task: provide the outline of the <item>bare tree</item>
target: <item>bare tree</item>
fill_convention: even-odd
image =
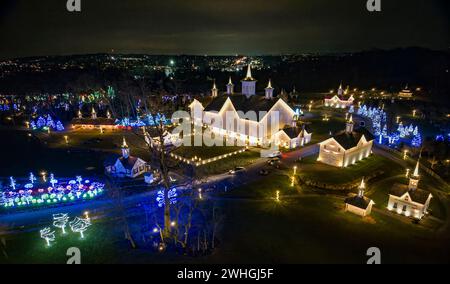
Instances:
[[[106,184],[109,189],[109,194],[114,203],[115,211],[117,215],[116,217],[120,220],[123,230],[125,239],[129,241],[132,248],[136,248],[136,244],[133,238],[129,227],[128,220],[126,214],[126,210],[123,201],[123,196],[122,192],[116,183],[114,179],[107,175],[106,180]]]

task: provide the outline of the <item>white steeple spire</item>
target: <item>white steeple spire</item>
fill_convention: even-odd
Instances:
[[[418,184],[420,179],[419,170],[419,160],[418,160],[414,171],[412,175],[410,176],[409,181],[409,186],[408,184],[409,190],[415,190],[418,188]]]
[[[359,189],[358,193],[358,197],[364,197],[364,193],[365,185],[364,178],[362,178],[360,186],[357,188]]]
[[[418,160],[414,171],[413,174],[413,176],[418,177],[419,177],[419,160]]]
[[[352,116],[351,114],[346,124],[346,133],[352,133],[353,131],[353,127],[354,125]]]
[[[130,150],[125,139],[125,137],[123,137],[123,140],[121,148],[122,150],[122,157],[126,159],[128,158],[130,154]]]
[[[234,92],[234,84],[232,82],[231,75],[229,78],[229,81],[227,85],[226,84],[227,89],[227,93],[228,95],[232,95]]]
[[[270,78],[268,84],[268,85],[265,89],[265,98],[270,100],[271,99],[273,98],[273,94],[274,88],[272,86]]]
[[[128,148],[128,147],[125,137],[123,137],[122,148]]]
[[[218,89],[217,89],[215,80],[214,79],[213,87],[211,91],[211,96],[213,97],[217,97],[218,95]]]
[[[246,78],[248,79],[253,78],[251,72],[251,64],[250,62],[248,66]]]
[[[251,68],[251,63],[249,63],[246,76],[241,82],[242,82],[242,94],[246,96],[247,98],[251,96],[256,94],[256,80],[252,77]]]
[[[342,82],[341,82],[338,89],[338,96],[342,96],[344,92],[342,85]]]

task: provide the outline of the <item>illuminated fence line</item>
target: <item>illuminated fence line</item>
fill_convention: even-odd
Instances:
[[[246,148],[239,150],[229,153],[206,159],[202,159],[202,158],[196,156],[190,159],[181,156],[173,153],[170,153],[170,157],[174,158],[176,160],[180,161],[189,165],[192,165],[197,167],[205,165],[214,162],[230,157],[231,157],[244,152],[248,149]]]

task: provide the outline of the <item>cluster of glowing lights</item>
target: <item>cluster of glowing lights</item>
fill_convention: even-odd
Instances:
[[[161,122],[165,125],[167,125],[171,124],[170,120],[166,118],[164,114],[157,113],[154,117],[150,114],[143,118],[139,117],[139,116],[135,119],[131,119],[127,117],[126,117],[122,119],[117,119],[115,122],[116,125],[120,127],[129,127],[136,128],[134,127],[152,126],[156,126],[160,124]]]
[[[396,118],[396,123],[398,124],[398,128],[392,132],[393,133],[388,134],[386,122],[387,121],[387,117],[386,113],[383,108],[376,108],[368,107],[365,105],[363,105],[358,109],[357,114],[367,118],[371,120],[373,129],[374,135],[378,137],[377,141],[380,145],[385,143],[390,146],[397,145],[400,141],[409,142],[411,146],[416,147],[420,147],[422,143],[422,137],[419,131],[418,127],[411,124],[408,126],[404,126],[400,119],[402,117],[398,116]]]
[[[51,131],[49,130],[58,131],[64,131],[65,129],[61,121],[54,121],[50,114],[45,116],[40,116],[35,120],[30,120],[32,121],[26,123],[27,127],[33,130],[38,130]]]
[[[18,185],[16,181],[13,177],[10,177],[10,183],[9,188],[0,192],[0,206],[7,208],[19,208],[61,204],[93,199],[102,194],[104,190],[104,184],[99,182],[92,182],[89,180],[85,180],[78,176],[75,180],[71,180],[67,182],[60,182],[51,174],[47,185],[39,184],[41,185],[36,184],[36,177],[31,173],[29,179],[29,183],[22,185]]]

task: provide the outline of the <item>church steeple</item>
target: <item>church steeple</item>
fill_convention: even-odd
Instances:
[[[270,78],[268,84],[268,85],[265,89],[265,98],[267,99],[271,99],[273,98],[273,94],[274,88],[272,86]]]
[[[211,91],[211,95],[213,98],[218,96],[218,89],[217,89],[215,80],[214,79],[213,87]]]
[[[241,81],[242,83],[242,94],[247,96],[248,97],[255,95],[256,91],[256,80],[252,77],[251,68],[251,64],[249,64],[247,69],[247,73],[245,78]]]
[[[125,139],[125,137],[123,137],[123,140],[121,148],[122,150],[122,157],[126,159],[128,158],[130,154],[130,150]]]
[[[363,198],[364,196],[365,185],[364,178],[362,178],[360,186],[358,188],[358,197]]]
[[[418,160],[414,171],[412,175],[410,176],[409,181],[409,190],[415,190],[418,188],[418,184],[420,179],[419,171],[419,167],[420,165],[419,160]]]
[[[92,119],[97,119],[97,114],[94,108],[92,108],[92,112],[91,115]]]
[[[342,96],[344,92],[342,85],[342,83],[341,81],[339,88],[338,89],[338,93],[337,91],[338,96]]]
[[[350,116],[346,123],[346,133],[352,133],[353,131],[354,124],[353,121],[352,115],[350,115]]]
[[[249,64],[247,69],[247,73],[245,79],[243,80],[253,80],[252,74],[251,71],[251,64]]]
[[[227,93],[228,95],[232,95],[234,92],[234,83],[233,85],[231,77],[229,77],[229,81],[227,85],[226,84],[227,89]]]

